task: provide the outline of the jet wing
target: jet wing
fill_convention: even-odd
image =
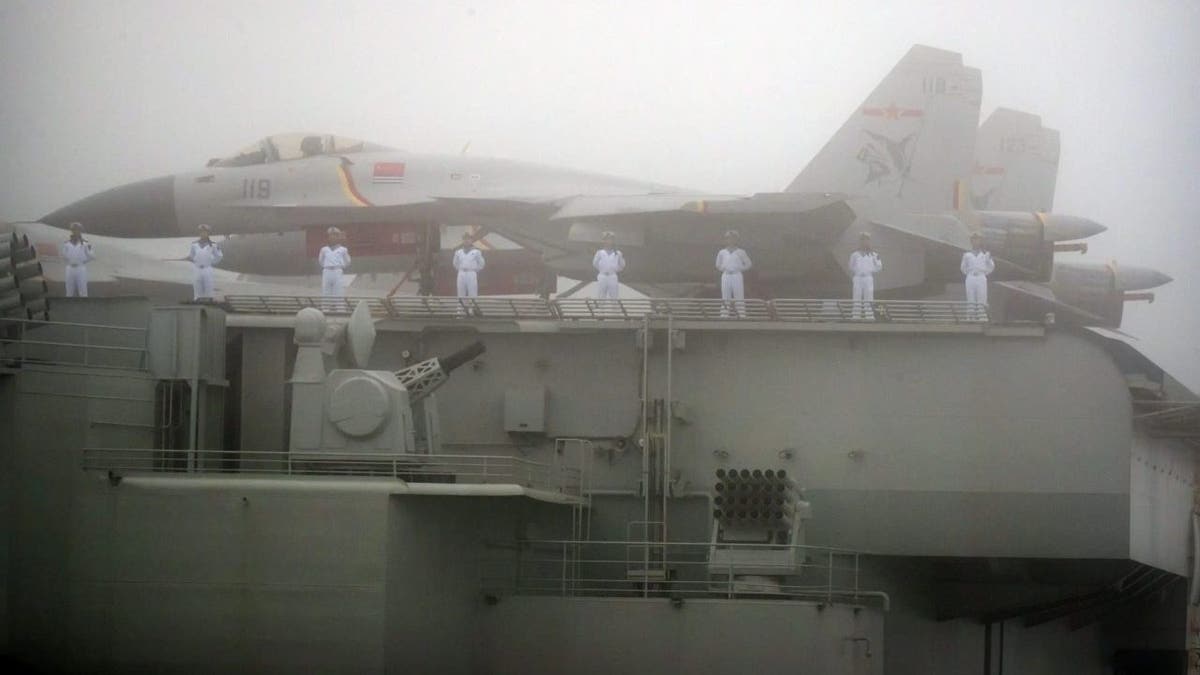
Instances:
[[[707,195],[700,193],[663,193],[657,194],[582,196],[570,198],[551,216],[552,220],[578,220],[595,219],[612,220],[624,217],[675,212],[702,213],[709,203],[716,204],[747,199],[741,196]]]
[[[964,224],[955,217],[943,215],[922,215],[913,217],[911,222],[892,220],[885,222],[878,220],[872,220],[872,224],[881,228],[897,232],[916,239],[932,247],[960,253],[970,249],[970,236]]]
[[[872,224],[880,228],[890,230],[918,240],[924,244],[934,252],[944,256],[961,254],[971,249],[970,240],[970,231],[962,221],[950,215],[917,215],[908,223],[893,221],[883,222],[873,219]],[[992,257],[998,270],[1002,275],[1036,278],[1038,274],[1034,271],[1003,258]]]
[[[1065,303],[1058,299],[1051,289],[1039,283],[1018,280],[1016,281],[1002,281],[995,284],[1028,300],[1033,300],[1057,311],[1072,315],[1087,322],[1099,325],[1104,325],[1108,322],[1105,318],[1069,304]]]
[[[258,204],[238,203],[230,206],[247,217],[260,222],[272,222],[276,229],[282,226],[294,228],[326,226],[332,223],[344,224],[386,222],[410,217],[437,200],[427,197],[423,197],[400,204],[376,206],[301,204]]]
[[[718,195],[699,193],[654,193],[641,195],[579,196],[563,201],[550,220],[571,221],[572,240],[598,242],[600,231],[607,229],[618,231],[620,241],[638,242],[643,239],[647,228],[653,228],[655,236],[665,241],[686,240],[707,236],[718,240],[722,232],[729,229],[739,229],[745,238],[762,240],[773,233],[815,242],[833,242],[855,218],[843,195],[828,193],[760,193],[748,196]]]
[[[594,196],[579,196],[567,199],[551,218],[555,220],[580,220],[594,218],[609,220],[625,217],[636,217],[648,214],[677,212],[715,215],[723,217],[749,217],[779,214],[796,214],[815,210],[833,203],[845,201],[846,195],[830,193],[757,193],[749,196],[739,195],[718,195],[707,193],[672,192],[628,195]]]

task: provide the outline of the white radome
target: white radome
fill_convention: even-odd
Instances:
[[[326,330],[326,316],[318,309],[310,307],[301,310],[296,314],[295,329],[295,342],[300,343],[316,343],[323,340]]]

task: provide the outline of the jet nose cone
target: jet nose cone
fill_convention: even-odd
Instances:
[[[1051,242],[1068,241],[1088,238],[1108,230],[1105,226],[1086,218],[1056,214],[1039,214],[1044,226],[1044,240]]]
[[[111,236],[148,238],[180,235],[175,207],[174,176],[165,176],[115,188],[89,196],[43,217],[41,221],[50,225],[66,229],[73,222],[81,223],[86,233]]]
[[[1121,291],[1136,291],[1154,288],[1172,282],[1173,278],[1166,274],[1152,268],[1117,266],[1116,273],[1116,284]]]

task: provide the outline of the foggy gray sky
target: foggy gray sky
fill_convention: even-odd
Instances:
[[[782,190],[914,42],[954,50],[984,72],[983,118],[999,105],[1034,112],[1063,134],[1056,211],[1090,217],[1109,226],[1082,260],[1155,266],[1175,277],[1152,304],[1128,304],[1124,330],[1142,338],[1144,351],[1195,390],[1200,388],[1200,304],[1190,294],[1200,289],[1200,129],[1200,3],[1179,1],[836,2],[725,3],[417,2],[0,2],[0,219],[34,219],[75,199],[121,183],[194,168],[270,133],[300,130],[336,132],[417,151],[457,153],[469,141],[471,154],[528,160],[725,193]]]

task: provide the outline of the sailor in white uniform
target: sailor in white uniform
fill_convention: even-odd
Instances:
[[[964,275],[966,300],[970,304],[969,309],[972,318],[978,320],[986,319],[986,309],[988,302],[987,276],[994,271],[995,265],[990,253],[982,249],[982,236],[978,233],[973,233],[970,238],[973,250],[963,253],[960,269]]]
[[[194,300],[212,299],[214,295],[214,288],[212,267],[220,262],[223,254],[220,248],[210,239],[211,229],[207,224],[201,224],[198,228],[201,238],[191,244],[187,259],[193,263],[194,267],[193,282]]]
[[[465,232],[462,236],[462,245],[455,253],[453,259],[453,265],[457,272],[457,296],[473,298],[478,296],[478,272],[484,269],[485,261],[481,251],[473,246],[473,235],[469,232]]]
[[[859,248],[852,252],[849,261],[849,271],[852,277],[853,309],[853,319],[874,319],[873,309],[870,304],[874,299],[874,275],[882,270],[882,263],[877,253],[871,247],[870,233],[864,232],[859,237]]]
[[[351,257],[347,249],[344,245],[345,235],[341,230],[335,227],[330,227],[327,231],[329,244],[321,248],[318,257],[318,262],[322,270],[322,297],[340,297],[344,295],[343,274],[345,269],[351,265]]]
[[[738,316],[744,318],[745,314],[744,297],[744,285],[743,272],[752,268],[752,261],[746,252],[738,246],[739,234],[735,229],[725,232],[726,247],[719,251],[716,258],[716,267],[721,273],[721,290],[723,302],[721,316],[724,318],[729,316],[730,305],[733,305]]]
[[[82,224],[73,221],[70,225],[70,238],[60,245],[60,254],[65,266],[66,297],[88,297],[88,278],[86,265],[95,258],[91,243],[82,238]]]
[[[601,238],[604,246],[595,253],[593,260],[593,266],[597,272],[597,299],[618,299],[619,283],[618,274],[625,269],[625,262],[622,252],[615,248],[615,233],[605,231]]]

